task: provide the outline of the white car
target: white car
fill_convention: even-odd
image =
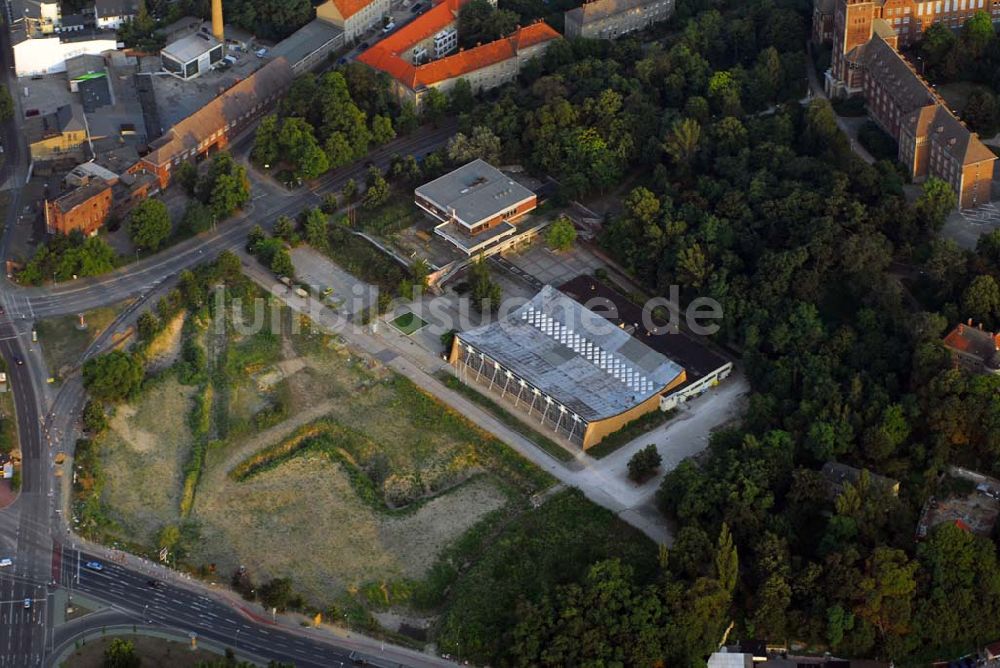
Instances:
[[[394,22],[391,22],[384,26],[382,30],[383,33],[386,34],[390,33],[395,27],[395,26]]]
[[[26,609],[30,609],[32,604],[32,599],[30,598],[26,598],[23,603],[23,607]]]
[[[13,565],[12,559],[8,558],[2,558],[4,559],[0,559],[0,567],[9,567]]]

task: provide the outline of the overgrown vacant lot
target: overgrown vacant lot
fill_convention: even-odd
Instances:
[[[39,341],[42,345],[43,354],[51,374],[59,376],[63,371],[78,364],[82,355],[94,340],[101,334],[131,302],[125,301],[111,306],[97,308],[82,314],[87,325],[85,329],[78,329],[79,315],[68,315],[39,321],[36,326]]]
[[[120,405],[100,449],[105,482],[101,500],[114,523],[107,537],[137,544],[151,552],[159,548],[165,527],[179,527],[180,538],[171,546],[190,567],[213,564],[222,580],[243,564],[257,583],[286,576],[310,604],[320,607],[371,584],[423,578],[446,548],[491,513],[516,505],[551,482],[547,475],[531,467],[511,451],[376,362],[303,324],[294,330],[291,314],[283,309],[273,322],[254,333],[204,315],[188,319],[180,361],[154,378],[133,403]]]
[[[105,441],[101,448],[102,467],[106,477],[103,500],[109,508],[111,518],[120,523],[125,536],[143,545],[152,545],[160,528],[176,517],[184,465],[193,441],[186,418],[195,388],[181,385],[173,375],[150,384],[136,405],[126,404],[118,407]]]

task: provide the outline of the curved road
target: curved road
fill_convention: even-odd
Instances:
[[[281,215],[295,216],[303,210],[320,204],[325,193],[338,191],[348,179],[363,180],[370,164],[385,168],[394,154],[422,155],[443,146],[456,130],[456,123],[449,122],[435,128],[424,128],[372,151],[364,160],[327,174],[306,188],[289,192],[269,181],[254,180],[255,200],[240,216],[160,253],[106,275],[43,288],[0,284],[0,355],[7,364],[9,386],[14,394],[22,453],[22,487],[19,499],[0,513],[0,557],[11,557],[13,566],[0,569],[0,668],[47,665],[59,655],[53,650],[73,640],[68,636],[94,624],[105,625],[111,618],[175,628],[260,657],[325,668],[346,661],[350,651],[358,649],[413,666],[440,665],[447,663],[431,656],[357,637],[349,640],[318,631],[306,632],[281,628],[233,607],[233,602],[197,582],[185,582],[155,566],[139,562],[128,565],[108,562],[104,549],[73,539],[61,514],[68,502],[61,503],[57,481],[53,459],[57,449],[72,452],[77,420],[85,397],[79,377],[71,377],[53,397],[38,350],[31,345],[31,330],[36,319],[77,313],[130,298],[139,298],[93,345],[81,361],[108,343],[115,331],[132,323],[142,308],[171,286],[180,272],[215,257],[220,251],[241,247],[251,226],[258,223],[268,228]],[[58,587],[70,587],[111,604],[117,615],[88,615],[69,627],[51,628],[53,592]],[[13,202],[0,243],[0,257],[4,257],[9,233],[18,211],[20,187],[14,186]],[[106,565],[100,573],[76,565],[96,558]],[[232,147],[241,154],[248,149],[249,133]],[[159,588],[148,585],[151,569],[158,573]],[[9,53],[4,37],[0,37],[0,55]],[[11,174],[19,171],[11,162]]]

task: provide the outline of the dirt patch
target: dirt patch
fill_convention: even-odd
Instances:
[[[257,378],[258,387],[262,390],[270,389],[275,384],[296,374],[307,366],[307,361],[301,357],[297,357],[292,359],[283,360],[279,362],[271,369]]]
[[[69,315],[40,321],[36,324],[36,329],[46,363],[51,374],[61,376],[76,366],[85,351],[132,301],[125,301],[112,306],[93,309],[82,314],[87,326],[86,329],[78,329],[80,315]]]

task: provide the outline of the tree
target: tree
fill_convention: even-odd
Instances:
[[[349,178],[342,187],[341,191],[341,195],[344,202],[352,202],[356,196],[358,191],[358,187],[357,183],[353,178]]]
[[[295,244],[298,240],[295,228],[295,221],[289,217],[281,215],[276,222],[274,230],[274,236],[290,244]]]
[[[865,574],[857,585],[857,601],[856,614],[870,623],[880,631],[882,635],[901,635],[908,632],[910,626],[913,598],[916,588],[915,575],[918,563],[909,561],[905,553],[900,550],[884,547],[877,547],[867,561]]]
[[[424,95],[423,100],[423,116],[427,121],[436,125],[443,116],[447,109],[448,103],[447,97],[436,88],[431,87]]]
[[[4,122],[13,118],[14,112],[14,106],[12,97],[6,85],[0,84],[0,122]]]
[[[552,223],[549,227],[546,233],[546,242],[552,250],[563,251],[568,250],[575,242],[577,235],[576,229],[571,221],[566,217],[562,216]]]
[[[957,207],[957,197],[954,191],[948,183],[935,177],[929,177],[922,186],[922,191],[915,205],[915,209],[918,220],[922,221],[926,228],[933,232],[938,232],[942,228],[949,213]]]
[[[372,128],[371,132],[374,143],[380,145],[387,143],[396,137],[396,132],[393,127],[391,118],[386,115],[376,115],[372,117]]]
[[[277,136],[276,147],[280,152],[280,156],[293,165],[297,175],[305,179],[312,179],[327,171],[330,167],[330,161],[328,155],[320,146],[316,139],[312,126],[305,119],[294,117],[290,117],[283,120]]]
[[[277,163],[281,152],[279,137],[279,122],[276,114],[270,114],[261,119],[256,131],[254,146],[252,150],[252,158],[258,164],[269,167]]]
[[[962,308],[965,315],[976,321],[989,325],[995,320],[1000,319],[1000,286],[992,275],[984,274],[974,278],[962,295]]]
[[[188,234],[194,235],[206,231],[212,227],[212,215],[209,209],[198,200],[194,200],[188,203],[180,223],[180,229]]]
[[[136,654],[134,643],[130,640],[126,640],[122,638],[113,638],[104,653],[104,668],[138,668],[141,664],[141,658]]]
[[[186,161],[180,164],[174,176],[185,191],[189,197],[193,197],[196,193],[198,185],[198,171],[195,165],[190,162]]]
[[[963,117],[972,129],[984,136],[991,136],[996,134],[1000,121],[1000,104],[998,104],[997,96],[990,91],[979,88],[975,88],[969,95],[963,113]]]
[[[323,198],[321,208],[323,212],[329,215],[335,214],[339,207],[338,199],[336,193],[327,193]]]
[[[688,167],[697,151],[701,135],[701,126],[695,119],[686,118],[675,122],[669,135],[664,144],[664,149],[674,160],[679,166]]]
[[[281,247],[273,256],[271,260],[270,267],[271,271],[280,276],[285,276],[292,277],[295,273],[294,266],[289,253],[287,249]]]
[[[321,210],[317,208],[313,208],[308,211],[304,222],[304,226],[306,242],[314,248],[321,250],[328,248],[329,243],[329,227],[327,215]]]
[[[135,355],[117,349],[105,354],[90,358],[83,366],[83,379],[85,388],[89,391],[92,398],[101,401],[115,402],[129,397],[140,387],[144,374],[143,364]]]
[[[470,294],[475,308],[481,312],[488,312],[495,311],[499,308],[502,291],[501,287],[492,281],[484,256],[479,258],[472,263],[469,276],[471,289]]]
[[[723,589],[729,592],[733,592],[738,581],[739,571],[737,549],[734,543],[731,533],[727,524],[723,523],[720,530],[716,553],[716,571],[718,579]]]
[[[215,220],[224,220],[249,200],[249,194],[248,185],[236,175],[224,174],[218,177],[212,190],[209,202],[209,209]]]
[[[141,314],[137,320],[136,330],[138,337],[141,341],[150,341],[159,332],[161,325],[157,316],[147,309]]]
[[[156,199],[146,199],[139,203],[131,212],[129,226],[129,234],[132,241],[139,247],[152,251],[156,251],[171,232],[171,223],[168,209],[162,200]]]
[[[446,151],[450,161],[455,164],[464,164],[478,158],[492,164],[499,162],[501,151],[501,139],[486,126],[475,126],[470,137],[462,133],[456,133],[448,142]]]
[[[658,452],[654,444],[650,444],[645,447],[636,451],[630,459],[628,463],[628,477],[635,482],[639,483],[643,483],[655,474],[661,464],[662,458]]]
[[[85,404],[82,416],[83,423],[85,428],[93,437],[101,434],[108,429],[109,423],[104,405],[99,401],[91,399]]]
[[[276,608],[280,611],[284,611],[292,601],[293,595],[291,587],[291,581],[286,578],[274,578],[259,588],[260,598],[262,603],[267,607],[272,608]]]
[[[373,209],[379,207],[388,200],[390,193],[390,188],[381,171],[376,167],[372,166],[369,170],[367,180],[367,186],[362,199],[363,206],[368,209]]]
[[[471,112],[475,104],[474,96],[471,85],[465,78],[459,78],[455,83],[449,94],[449,103],[452,113],[457,114],[461,114]]]

